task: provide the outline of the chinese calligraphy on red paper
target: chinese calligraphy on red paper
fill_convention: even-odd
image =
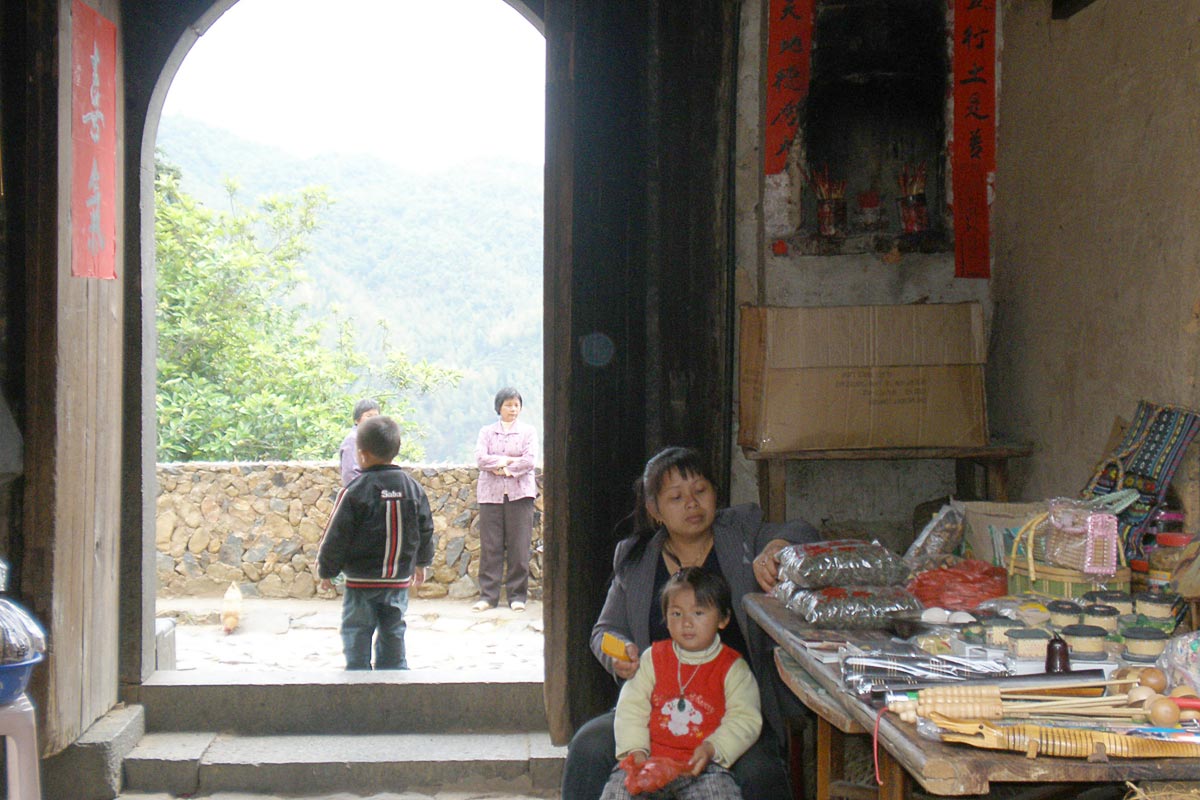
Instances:
[[[71,115],[72,163],[70,229],[72,276],[115,279],[116,229],[115,209],[116,170],[116,29],[113,23],[79,0],[74,0],[72,12],[72,82]]]
[[[988,278],[990,274],[990,210],[989,193],[994,181],[996,129],[996,98],[995,89],[997,29],[994,0],[951,0],[953,8],[953,123],[951,159],[956,278]]]
[[[801,109],[808,92],[810,75],[814,0],[771,0],[769,13],[766,100],[765,173],[771,175],[781,173],[786,165],[788,149],[796,135],[799,126]]]

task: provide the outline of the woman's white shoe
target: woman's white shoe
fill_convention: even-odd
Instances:
[[[481,612],[489,609],[493,606],[487,601],[485,600],[480,600],[471,606],[472,611],[477,612]]]

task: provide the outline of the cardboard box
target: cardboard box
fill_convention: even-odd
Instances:
[[[1023,503],[982,501],[953,501],[951,505],[963,514],[965,554],[997,566],[1006,566],[1013,542],[1019,529],[1033,517],[1048,510],[1046,502],[1027,502]]]
[[[804,308],[745,306],[741,308],[739,445],[765,454],[830,449],[986,446],[988,442],[983,373],[986,351],[982,309],[978,303]]]

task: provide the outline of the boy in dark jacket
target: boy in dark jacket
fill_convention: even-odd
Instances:
[[[391,417],[377,416],[365,420],[358,426],[356,448],[362,475],[339,492],[318,551],[318,574],[323,588],[329,588],[329,580],[342,571],[345,575],[341,632],[347,670],[371,670],[371,645],[374,637],[374,669],[407,669],[404,644],[405,622],[409,588],[420,586],[434,554],[433,523],[428,500],[421,486],[393,462],[401,442],[399,426]]]

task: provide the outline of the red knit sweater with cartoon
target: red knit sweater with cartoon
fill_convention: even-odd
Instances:
[[[681,664],[675,654],[670,639],[653,643],[651,650],[656,684],[651,696],[651,709],[649,727],[652,757],[667,756],[683,762],[689,761],[695,749],[718,728],[725,713],[725,678],[730,668],[740,656],[737,651],[725,645],[711,661],[697,665]],[[680,689],[681,679],[685,689]]]

